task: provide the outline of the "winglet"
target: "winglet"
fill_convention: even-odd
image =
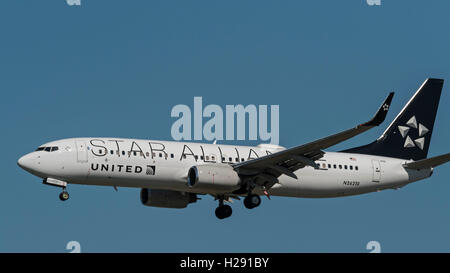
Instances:
[[[391,92],[387,97],[378,110],[374,116],[370,121],[363,124],[361,125],[366,126],[379,126],[385,119],[387,115],[388,111],[390,107],[391,102],[394,95],[394,92]]]

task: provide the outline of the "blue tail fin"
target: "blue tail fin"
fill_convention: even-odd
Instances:
[[[439,102],[444,80],[440,79],[430,79],[426,80],[380,137],[375,141],[367,145],[348,149],[342,152],[376,155],[406,159],[419,160],[427,157],[429,147],[434,124]]]

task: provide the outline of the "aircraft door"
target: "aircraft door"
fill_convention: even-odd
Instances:
[[[373,182],[380,182],[381,176],[381,168],[379,160],[372,160],[373,172]]]
[[[74,142],[76,143],[77,157],[77,162],[81,163],[85,163],[88,162],[87,146],[86,145],[85,141],[77,140]]]

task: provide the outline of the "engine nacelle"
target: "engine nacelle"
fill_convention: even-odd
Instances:
[[[197,197],[196,194],[184,192],[166,190],[148,189],[145,188],[141,189],[140,198],[143,205],[156,207],[169,208],[185,208],[189,203],[193,203],[197,201]]]
[[[191,167],[188,172],[187,185],[191,188],[199,191],[200,192],[205,192],[224,193],[233,191],[239,189],[241,184],[241,180],[237,173],[230,165],[226,164],[206,164]]]

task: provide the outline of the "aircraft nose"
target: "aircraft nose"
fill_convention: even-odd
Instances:
[[[34,161],[31,155],[30,154],[26,154],[20,158],[19,159],[17,163],[21,168],[27,171],[28,171],[32,170]]]

